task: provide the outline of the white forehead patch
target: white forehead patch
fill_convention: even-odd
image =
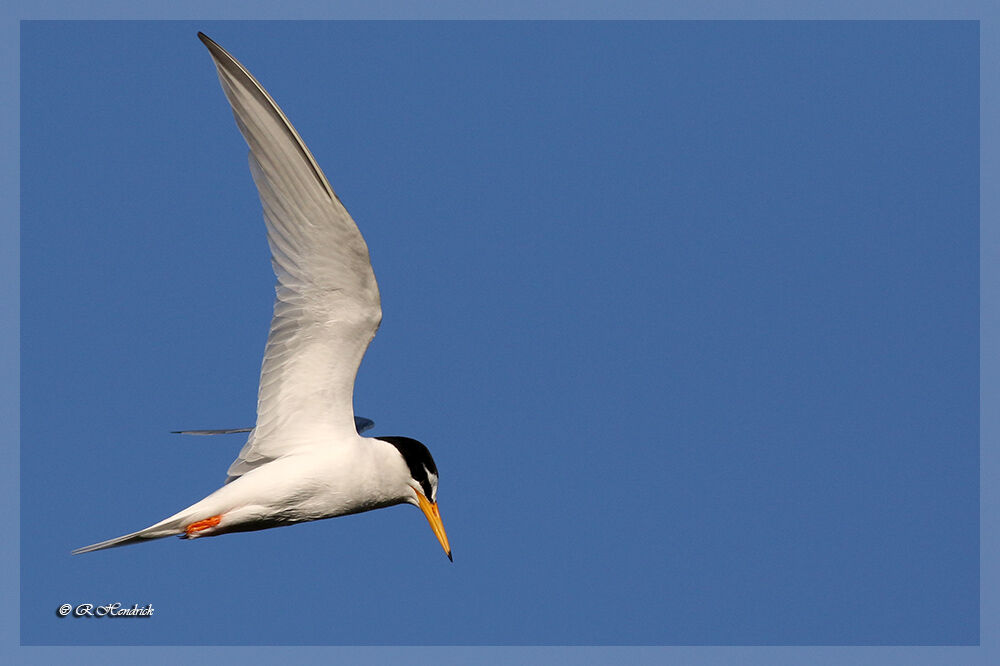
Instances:
[[[432,493],[432,497],[428,498],[433,502],[436,501],[436,492],[438,483],[438,479],[437,475],[429,470],[426,465],[423,465],[423,468],[428,480]]]

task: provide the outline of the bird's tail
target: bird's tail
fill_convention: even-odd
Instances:
[[[171,516],[172,517],[139,531],[76,549],[71,552],[75,555],[103,549],[123,546],[144,541],[157,539],[184,533],[184,517]]]

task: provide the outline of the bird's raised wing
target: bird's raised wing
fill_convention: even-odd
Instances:
[[[358,366],[381,321],[379,292],[364,239],[302,140],[274,101],[245,68],[211,39],[198,33],[215,61],[222,87],[232,107],[236,121],[250,149],[250,167],[262,203],[277,284],[273,318],[262,364],[255,429],[228,472],[230,480],[277,457],[310,447],[330,445],[354,433],[353,388]]]

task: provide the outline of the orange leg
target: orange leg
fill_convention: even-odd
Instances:
[[[218,525],[221,520],[222,515],[220,514],[191,524],[186,527],[185,531],[188,536],[192,534]]]

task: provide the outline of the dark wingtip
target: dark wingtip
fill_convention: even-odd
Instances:
[[[213,56],[213,57],[226,59],[227,58],[232,58],[226,51],[213,40],[203,33],[198,31],[198,37],[207,48]]]

